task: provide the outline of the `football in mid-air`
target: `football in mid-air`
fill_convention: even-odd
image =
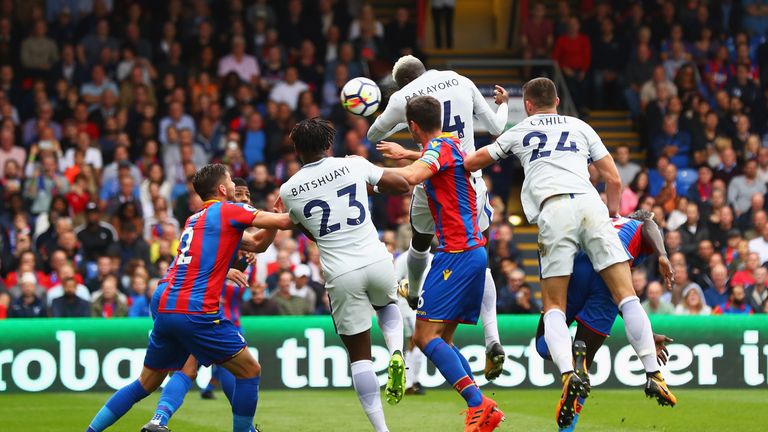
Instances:
[[[377,84],[368,78],[358,77],[347,82],[342,89],[340,96],[340,100],[342,105],[347,111],[357,115],[366,116],[372,115],[378,108],[381,98],[381,92]]]

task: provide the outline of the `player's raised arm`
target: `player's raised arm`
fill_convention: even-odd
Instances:
[[[495,162],[506,158],[513,153],[513,148],[515,144],[515,140],[513,136],[514,129],[510,129],[498,137],[495,142],[482,148],[471,154],[466,156],[464,160],[464,167],[470,171],[476,171],[491,165]]]
[[[473,110],[475,115],[486,127],[491,135],[499,135],[503,132],[507,122],[509,110],[507,103],[509,98],[507,92],[503,87],[496,85],[494,91],[495,102],[498,106],[496,112],[493,112],[488,105],[476,85],[467,79],[468,83],[472,86]]]
[[[253,233],[246,231],[243,235],[241,242],[240,249],[248,252],[261,253],[267,250],[270,244],[274,241],[277,231],[276,229],[260,229]]]
[[[659,270],[663,278],[666,286],[671,289],[674,282],[674,270],[668,258],[661,233],[660,229],[653,219],[653,213],[645,211],[638,211],[642,217],[643,222],[642,229],[642,243],[648,248],[653,250],[658,256]]]
[[[376,185],[376,189],[381,193],[389,195],[401,195],[407,193],[409,190],[409,182],[400,174],[390,171],[385,170]]]
[[[292,229],[294,225],[287,213],[275,213],[263,211],[259,211],[254,217],[251,226],[268,230],[272,229],[287,230]]]

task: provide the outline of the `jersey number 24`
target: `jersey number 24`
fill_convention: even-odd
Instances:
[[[337,223],[328,225],[331,214],[331,209],[329,203],[318,198],[307,203],[303,210],[305,218],[309,219],[314,208],[318,207],[322,210],[320,230],[319,231],[319,238],[341,229],[341,223]],[[337,190],[337,196],[341,197],[345,195],[349,195],[349,201],[348,203],[350,208],[354,207],[359,210],[359,216],[356,218],[346,218],[346,223],[351,226],[361,225],[366,220],[366,210],[364,205],[360,202],[356,200],[356,183]]]
[[[535,139],[538,141],[538,145],[536,149],[534,149],[531,155],[530,162],[532,162],[540,158],[549,157],[552,151],[550,150],[544,150],[548,140],[547,135],[541,132],[535,131],[531,131],[523,138],[522,145],[525,147],[531,145],[531,141]],[[562,131],[559,141],[554,149],[556,151],[564,151],[577,152],[579,151],[577,145],[574,141],[570,141],[568,146],[565,145],[569,135],[569,131]]]

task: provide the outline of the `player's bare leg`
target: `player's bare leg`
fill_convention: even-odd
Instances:
[[[484,375],[487,380],[491,381],[497,378],[502,372],[506,355],[500,342],[497,320],[497,313],[496,309],[497,297],[496,285],[491,272],[490,268],[486,268],[485,281],[480,314],[480,319],[482,323],[485,338],[486,354],[486,365],[484,371]],[[486,240],[486,248],[489,249],[489,230],[486,230],[483,234]]]
[[[378,380],[372,366],[370,329],[355,335],[340,335],[341,339],[349,353],[353,385],[364,410],[376,432],[384,432],[388,431],[381,401]]]
[[[677,403],[677,399],[668,388],[660,372],[656,356],[656,347],[654,341],[652,328],[649,319],[632,287],[630,268],[628,262],[622,262],[610,266],[599,273],[609,288],[616,303],[623,316],[627,338],[635,350],[645,369],[647,377],[645,392],[647,396],[655,398],[660,405],[668,405],[673,406]]]
[[[258,401],[258,394],[261,369],[260,365],[246,347],[229,360],[220,365],[233,374],[235,378],[235,387],[231,403],[233,415],[233,432],[246,432],[254,430],[253,421]]]
[[[142,427],[141,432],[165,432],[169,430],[167,425],[171,417],[176,413],[183,403],[184,399],[196,377],[199,365],[194,356],[190,355],[181,370],[174,372],[171,378],[163,389],[162,394],[158,402],[155,413],[150,421]]]
[[[456,347],[452,344],[453,336],[458,324],[454,323],[431,322],[419,320],[416,324],[414,338],[417,344],[428,358],[432,361],[444,377],[465,400],[468,406],[465,419],[465,432],[482,432],[494,430],[504,418],[503,414],[493,400],[484,396],[474,381],[472,371],[467,361]]]
[[[150,369],[145,366],[137,380],[117,391],[113,395],[106,403],[96,415],[90,423],[87,432],[100,432],[106,429],[122,417],[134,404],[147,396],[158,388],[166,377],[168,373],[165,371],[161,371]]]
[[[590,390],[588,376],[575,373],[571,339],[566,320],[565,311],[567,303],[567,289],[570,276],[558,276],[541,279],[542,298],[544,305],[544,337],[550,352],[551,356],[561,373],[563,389],[556,411],[556,420],[560,428],[568,427],[574,419],[578,397],[586,398]]]

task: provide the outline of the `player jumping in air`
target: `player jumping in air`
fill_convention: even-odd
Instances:
[[[621,186],[621,181],[613,159],[595,131],[578,118],[559,115],[556,110],[559,103],[554,82],[546,78],[536,78],[523,85],[523,97],[527,118],[500,136],[494,143],[479,150],[465,159],[465,166],[471,170],[481,169],[514,153],[521,162],[525,173],[521,196],[524,210],[529,222],[538,224],[541,285],[544,308],[545,338],[552,357],[562,375],[563,390],[556,413],[557,425],[567,427],[573,421],[578,397],[587,397],[590,389],[588,374],[583,364],[574,364],[571,340],[565,316],[568,286],[575,257],[581,247],[589,258],[595,270],[605,282],[623,315],[627,337],[644,365],[647,375],[646,391],[674,406],[676,400],[667,387],[657,365],[651,324],[632,286],[628,255],[611,224],[610,215],[618,214]],[[608,206],[604,204],[590,180],[587,166],[590,160],[605,181]]]
[[[402,177],[389,173],[362,158],[336,158],[327,156],[334,140],[335,131],[329,122],[318,119],[309,119],[300,122],[295,126],[290,135],[303,168],[280,187],[280,198],[294,224],[317,243],[335,327],[349,353],[353,385],[363,408],[375,430],[379,432],[388,431],[379,394],[379,384],[372,364],[370,331],[371,325],[371,306],[376,312],[378,322],[391,357],[388,369],[389,377],[385,391],[388,404],[400,403],[405,391],[405,365],[403,357],[403,321],[397,304],[396,281],[391,255],[379,239],[368,208],[368,185],[374,185],[381,193],[402,194],[408,192],[408,184]]]
[[[459,323],[476,324],[482,304],[487,264],[485,241],[477,222],[477,203],[470,172],[462,166],[465,155],[457,138],[441,131],[441,104],[430,95],[410,98],[406,107],[408,126],[416,142],[423,145],[422,157],[407,167],[387,170],[403,175],[411,185],[423,184],[426,193],[439,245],[433,259],[418,302],[417,319],[414,338],[419,347],[446,379],[467,402],[465,432],[483,432],[495,430],[504,417],[494,401],[484,395],[474,381],[469,363],[452,343],[454,333]]]
[[[257,403],[260,374],[260,365],[247,349],[246,341],[231,322],[223,317],[219,305],[225,278],[241,244],[255,250],[265,238],[263,233],[278,229],[289,229],[292,224],[286,215],[259,211],[248,205],[228,203],[233,199],[234,186],[227,168],[219,163],[202,167],[193,177],[193,186],[204,202],[203,208],[188,218],[181,236],[176,258],[159,284],[152,298],[150,308],[154,318],[154,326],[150,335],[142,372],[137,380],[117,391],[106,403],[91,421],[86,432],[100,432],[112,425],[136,403],[158,388],[170,371],[180,370],[192,355],[203,365],[220,364],[235,376],[234,396],[232,406],[234,432],[246,432],[251,430]],[[243,232],[250,226],[265,229],[252,236],[243,236]]]
[[[475,115],[492,135],[502,134],[508,118],[507,91],[496,85],[495,102],[499,106],[494,114],[472,80],[451,71],[426,70],[422,62],[411,55],[400,57],[393,68],[392,75],[399,88],[390,98],[386,108],[369,129],[368,138],[371,142],[378,142],[406,126],[406,103],[418,95],[430,95],[440,102],[442,110],[441,132],[454,133],[460,140],[460,147],[467,155],[475,152],[474,135],[474,119]],[[423,185],[416,185],[413,193],[410,218],[414,235],[407,255],[409,295],[413,301],[418,297],[424,272],[428,264],[429,249],[435,232],[434,224]],[[501,374],[506,356],[499,340],[496,312],[496,285],[488,267],[486,271],[481,318],[485,334],[486,356],[485,378],[493,380]],[[486,186],[481,171],[471,173],[471,192],[475,192],[478,217],[477,224],[487,240],[493,210],[489,202]],[[393,159],[417,160],[422,156],[420,151],[406,150],[396,143],[382,142],[376,147],[387,157]]]
[[[585,362],[585,369],[589,369],[596,353],[609,335],[614,322],[619,312],[605,283],[594,269],[586,253],[579,251],[574,261],[574,269],[569,283],[566,313],[566,321],[569,326],[574,320],[578,323],[574,346],[575,362]],[[625,218],[614,218],[613,224],[624,247],[632,258],[631,266],[641,264],[650,253],[658,255],[659,268],[666,284],[670,289],[674,279],[674,274],[666,252],[660,231],[653,219],[653,213],[641,210]],[[537,352],[545,359],[551,359],[544,336],[544,321],[540,319],[536,337]],[[672,341],[665,336],[655,334],[656,354],[660,364],[666,364],[668,353],[664,344]],[[566,428],[561,428],[562,432],[574,430],[584,402],[584,398],[579,398],[573,422]],[[668,403],[667,399],[659,397],[658,401],[661,405]]]
[[[180,408],[186,395],[196,378],[199,365],[194,356],[190,356],[182,370],[174,373],[169,381],[164,387],[155,412],[151,420],[142,427],[141,432],[164,432],[169,430],[167,425],[171,418]],[[241,252],[229,271],[222,294],[221,308],[224,318],[232,322],[240,333],[244,335],[240,326],[240,313],[239,306],[244,292],[248,286],[248,281],[253,272],[253,266],[249,265],[249,260],[254,261],[256,255],[252,252]],[[213,388],[215,382],[219,382],[225,395],[231,403],[234,391],[235,377],[223,367],[214,364],[211,369],[212,374],[210,382],[200,393],[204,399],[213,398]],[[238,203],[251,205],[250,192],[246,182],[241,178],[233,178],[235,184],[234,201]],[[264,231],[260,244],[262,246],[256,252],[263,252],[274,239],[274,230]],[[258,231],[254,228],[248,228],[245,233],[253,235]]]

